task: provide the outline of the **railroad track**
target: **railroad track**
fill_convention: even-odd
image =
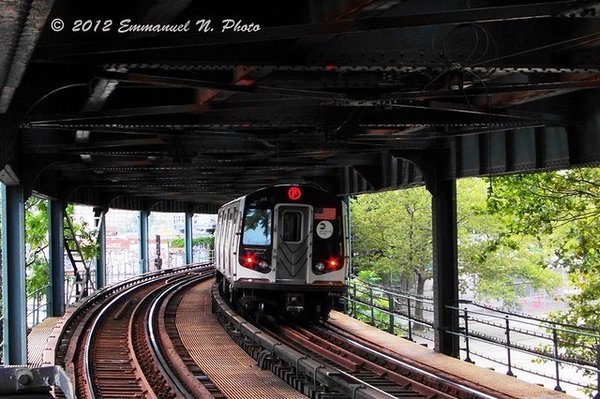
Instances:
[[[55,363],[64,367],[75,385],[77,398],[175,398],[186,397],[203,398],[224,397],[221,393],[193,362],[179,339],[175,325],[175,309],[184,289],[191,284],[212,277],[213,269],[208,264],[176,270],[165,271],[121,284],[98,294],[70,313],[55,333],[55,339],[46,357],[52,357]]]
[[[428,369],[422,365],[417,365],[406,361],[393,352],[356,337],[345,331],[328,323],[307,327],[287,326],[283,327],[284,334],[293,337],[294,341],[300,343],[305,347],[312,347],[316,353],[323,355],[329,360],[332,355],[339,357],[343,362],[335,362],[348,368],[349,373],[364,379],[395,397],[405,397],[409,394],[403,390],[411,390],[424,397],[447,398],[511,398],[511,397],[484,387],[470,385],[447,374],[443,375],[439,370]]]
[[[355,338],[327,323],[316,326],[278,325],[260,328],[251,324],[231,309],[219,295],[217,290],[213,288],[213,302],[222,324],[233,338],[252,356],[256,359],[259,366],[270,369],[293,386],[310,397],[393,398],[478,398],[482,399],[507,398],[501,394],[470,386],[447,375],[443,376],[408,363],[396,357],[391,352]]]

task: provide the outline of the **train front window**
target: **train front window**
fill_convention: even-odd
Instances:
[[[285,242],[296,243],[302,241],[302,213],[297,211],[286,211],[283,215],[283,232],[282,237]]]
[[[271,236],[272,214],[271,209],[264,209],[248,208],[245,215],[243,230],[243,237],[242,241],[243,245],[255,245],[266,246],[271,245]]]

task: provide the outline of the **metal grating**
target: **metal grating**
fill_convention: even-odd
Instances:
[[[45,320],[33,327],[27,338],[28,356],[28,364],[32,367],[41,367],[43,362],[42,358],[43,352],[46,347],[48,339],[55,326],[60,319],[59,317],[47,317]]]
[[[190,290],[183,298],[178,309],[176,321],[178,330],[182,341],[195,361],[224,394],[231,398],[301,398],[305,397],[270,372],[259,368],[253,359],[246,354],[226,333],[211,313],[210,289],[213,284],[213,280],[199,284]]]

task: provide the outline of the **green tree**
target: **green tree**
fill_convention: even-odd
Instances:
[[[214,236],[208,236],[206,237],[199,237],[193,238],[192,243],[193,246],[199,246],[199,245],[208,247],[209,249],[213,249],[214,245]],[[184,237],[178,237],[170,240],[169,246],[173,248],[184,248]]]
[[[47,201],[32,196],[25,202],[25,230],[26,252],[26,270],[27,276],[26,285],[28,294],[44,287],[48,284],[48,260],[46,256],[48,247],[48,212]]]
[[[524,175],[509,176],[493,179],[493,191],[488,200],[488,206],[491,212],[503,218],[508,226],[508,239],[526,236],[536,237],[547,242],[551,245],[554,258],[553,266],[566,268],[569,272],[569,280],[577,293],[565,299],[569,309],[551,315],[554,319],[566,323],[598,330],[600,323],[600,255],[598,244],[600,240],[600,168],[582,168],[572,170]],[[594,362],[596,339],[564,333],[562,338],[568,343],[566,350],[568,355],[584,357]]]
[[[524,295],[526,286],[530,286],[535,290],[552,290],[561,284],[561,275],[545,267],[552,262],[553,253],[548,242],[540,237],[529,235],[512,236],[506,219],[497,213],[488,211],[488,185],[484,179],[459,179],[457,187],[458,234],[459,246],[458,250],[461,291],[466,292],[474,291],[477,299],[492,299],[501,300],[506,308],[512,308],[516,306],[518,298]]]
[[[431,197],[423,187],[406,190],[399,190],[380,193],[363,195],[352,201],[351,205],[353,238],[354,264],[357,270],[371,270],[377,272],[386,286],[397,286],[403,281],[407,287],[419,294],[423,294],[425,282],[432,277],[431,218]]]
[[[49,275],[47,254],[48,250],[48,204],[46,200],[34,196],[30,196],[25,203],[25,247],[26,275],[27,275],[26,284],[27,293],[30,294],[45,287],[49,282]],[[92,229],[84,222],[73,223],[74,231],[79,242],[84,260],[89,261],[95,258],[97,254],[96,235],[96,231]],[[73,210],[73,205],[69,205],[66,210],[66,215],[72,218]]]
[[[518,240],[510,236],[506,221],[501,215],[489,213],[486,206],[487,186],[483,179],[464,179],[458,181],[457,193],[458,209],[458,250],[461,292],[475,292],[478,299],[501,299],[507,308],[515,307],[518,298],[523,295],[525,286],[529,285],[536,289],[552,289],[560,284],[560,276],[546,267],[554,255],[550,247],[544,240],[534,236],[520,236]],[[352,203],[354,265],[360,271],[369,270],[378,273],[384,285],[397,286],[422,295],[425,282],[432,277],[431,197],[424,187],[358,196]]]

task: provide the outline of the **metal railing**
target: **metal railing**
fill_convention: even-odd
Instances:
[[[569,379],[561,376],[561,368],[566,367],[572,367],[581,372],[590,375],[595,374],[600,381],[600,368],[598,363],[580,357],[568,356],[564,349],[568,343],[564,337],[568,335],[593,340],[595,344],[582,348],[597,353],[600,342],[600,331],[555,322],[530,316],[506,312],[475,303],[463,301],[464,307],[446,307],[459,312],[461,322],[461,328],[459,332],[449,332],[459,336],[464,340],[465,344],[466,361],[471,361],[471,354],[502,364],[508,368],[507,375],[514,376],[513,369],[519,370],[554,380],[555,384],[554,390],[562,391],[561,382],[567,383],[582,388],[598,389],[580,380]],[[514,363],[511,358],[517,352],[531,357],[540,362],[550,362],[554,364],[553,373],[538,371],[539,367],[530,368]],[[506,352],[506,360],[494,358],[479,351],[473,351],[470,344],[472,340],[491,345],[503,347]],[[536,345],[526,344],[527,340],[535,340]]]
[[[348,289],[348,313],[354,317],[361,319],[372,325],[396,335],[404,332],[407,339],[412,340],[418,337],[428,340],[433,340],[424,332],[433,330],[433,301],[428,298],[387,290],[377,286],[362,283],[350,282]]]
[[[578,327],[529,316],[503,311],[469,301],[460,301],[460,307],[447,306],[459,315],[460,324],[459,331],[447,331],[461,338],[462,342],[461,352],[465,355],[464,361],[472,362],[472,355],[508,367],[507,375],[514,376],[514,370],[519,370],[552,380],[555,384],[555,390],[562,391],[561,383],[566,383],[578,387],[597,391],[600,384],[600,330]],[[347,313],[352,316],[396,335],[404,335],[406,339],[433,342],[433,301],[434,300],[354,280],[348,284]],[[583,349],[596,353],[595,361],[569,356],[565,352],[566,342],[564,338],[568,333],[593,342]],[[533,361],[554,364],[552,372],[539,371],[540,367],[525,367],[521,362],[515,362],[513,358],[516,353]],[[505,352],[504,358],[495,357],[485,348],[488,344],[501,349]],[[568,368],[583,375],[576,380],[564,377],[561,372]],[[596,387],[592,382],[594,374],[597,381]],[[585,382],[584,374],[590,376],[589,381]],[[595,399],[600,399],[600,394],[596,394]],[[479,347],[473,348],[475,341]]]
[[[27,295],[27,303],[26,307],[27,311],[26,317],[27,321],[27,327],[31,328],[38,324],[46,318],[48,313],[48,290],[51,286],[47,285],[42,287]]]
[[[2,315],[0,315],[0,365],[4,364],[3,363],[4,355],[3,357],[4,345],[4,332],[3,334],[4,328],[4,316]]]
[[[27,328],[29,329],[38,324],[46,318],[48,313],[48,293],[49,285],[40,288],[31,293],[27,294],[26,311]],[[0,364],[2,364],[4,345],[4,337],[3,333],[4,329],[4,316],[0,313]]]

